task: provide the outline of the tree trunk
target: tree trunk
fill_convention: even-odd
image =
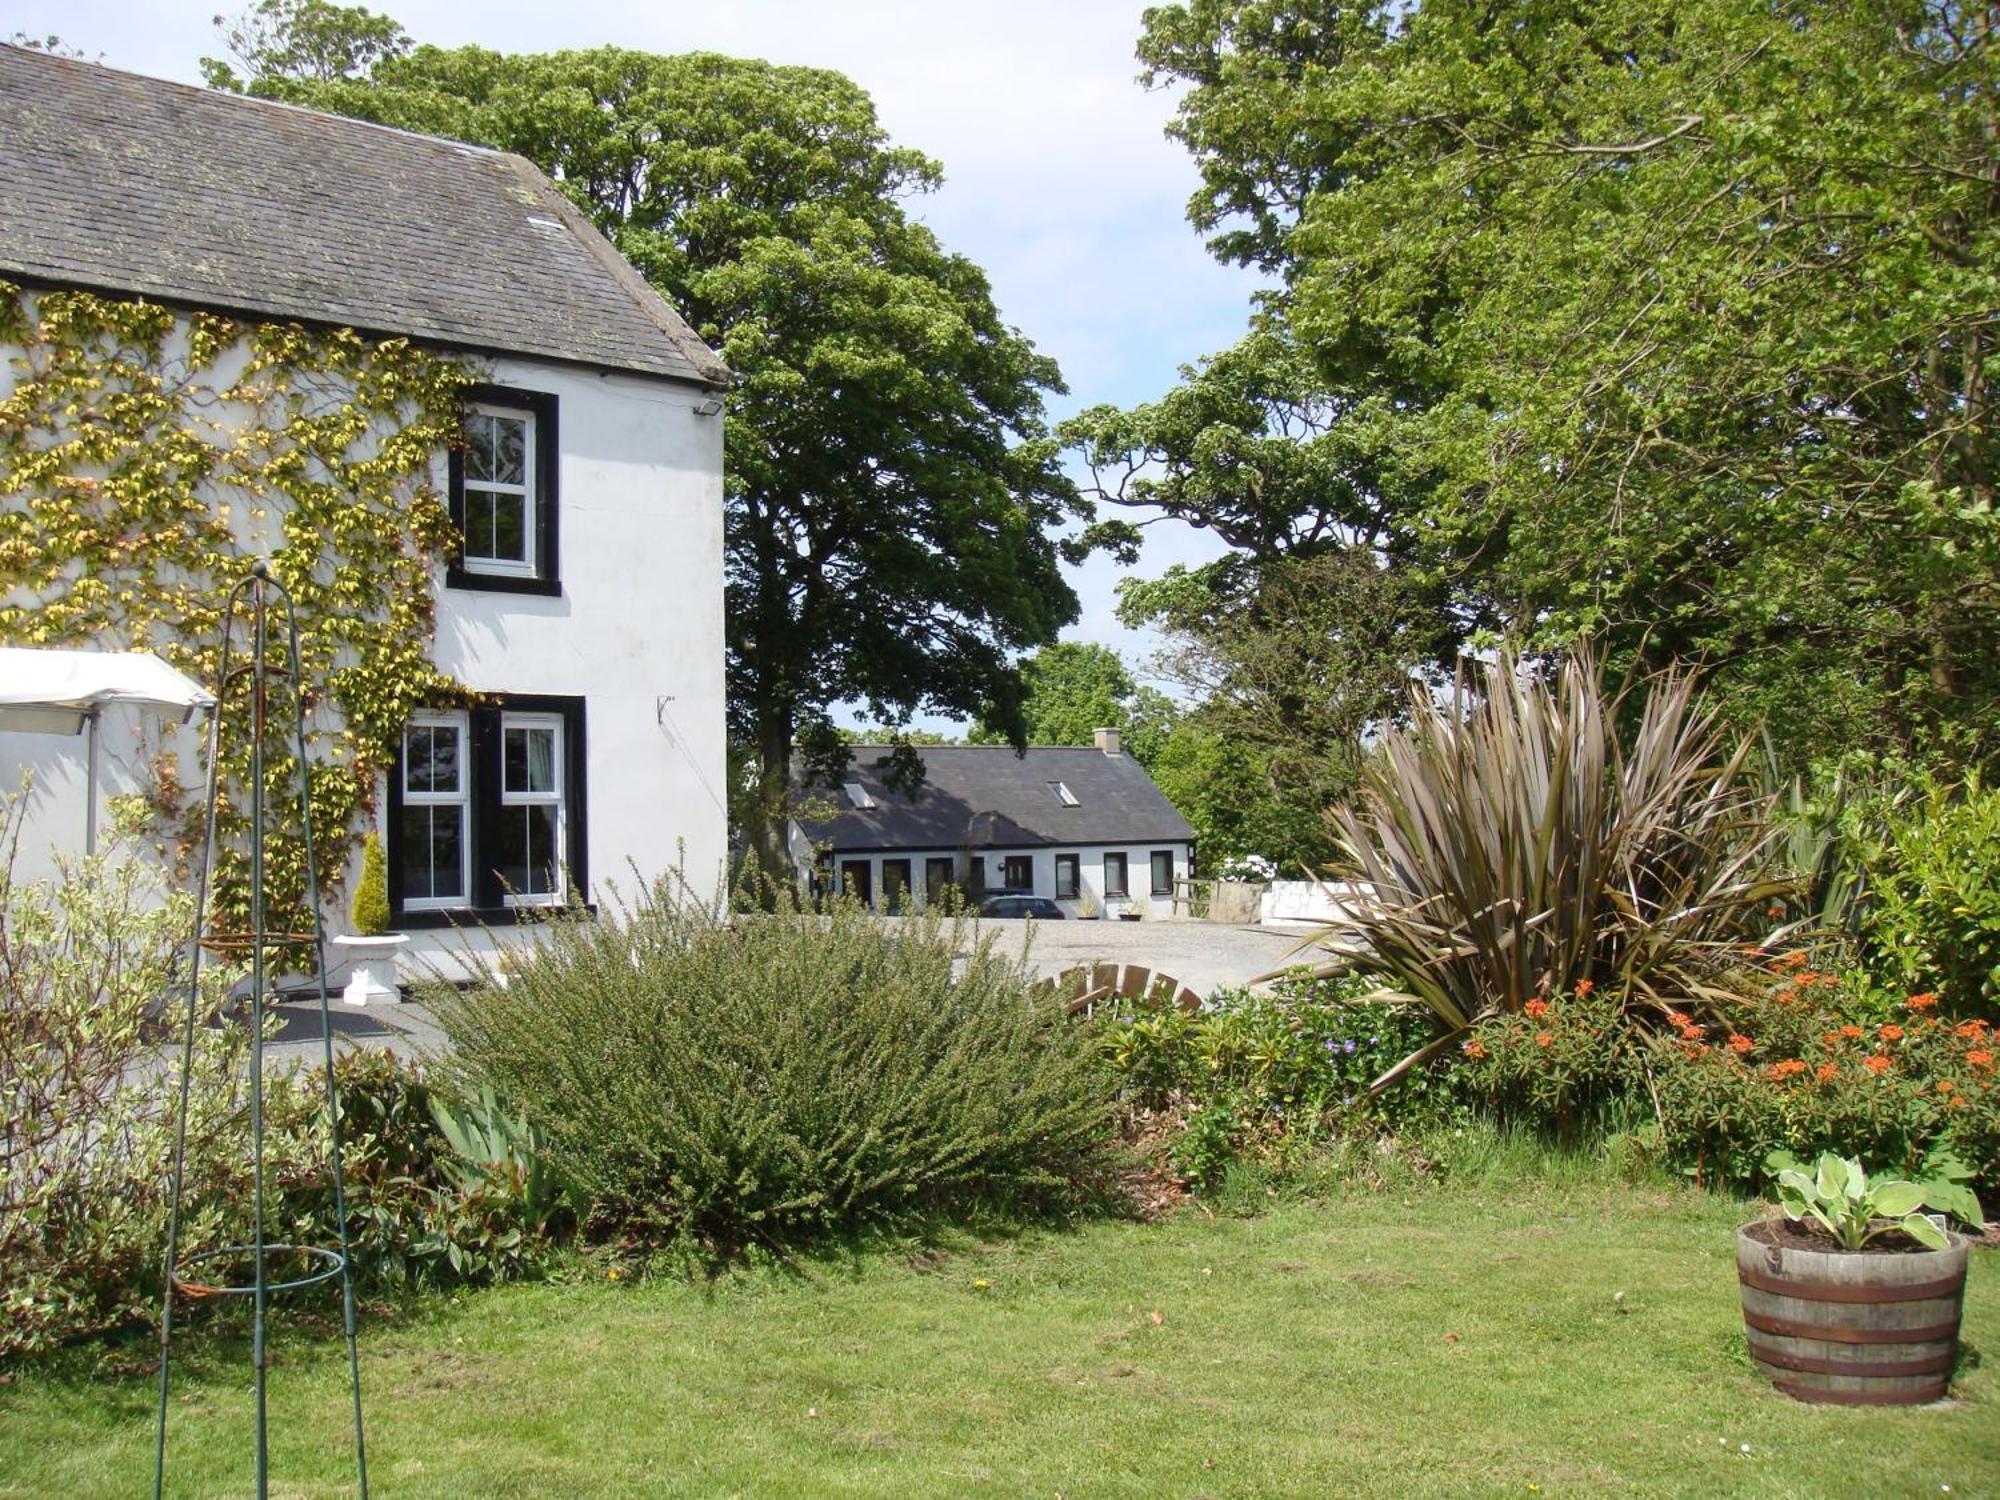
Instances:
[[[795,716],[788,705],[765,705],[757,716],[757,776],[745,827],[755,874],[764,889],[759,894],[765,904],[797,879],[787,840],[790,817],[790,778]]]

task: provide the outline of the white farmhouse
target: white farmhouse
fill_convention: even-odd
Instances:
[[[398,928],[514,922],[521,906],[556,902],[679,867],[698,888],[720,880],[726,863],[724,695],[721,361],[532,164],[516,156],[0,45],[0,278],[33,294],[68,287],[163,304],[185,321],[198,311],[407,338],[470,362],[479,379],[464,410],[463,444],[435,452],[433,477],[463,535],[457,557],[437,571],[436,665],[480,695],[476,708],[424,714],[406,725],[396,766],[378,795]],[[33,768],[36,788],[21,842],[25,875],[46,870],[49,850],[80,850],[84,816],[81,742],[0,734],[0,790]],[[139,791],[165,730],[139,722],[105,726],[105,792]],[[0,398],[17,380],[19,347],[0,346]]]
[[[825,889],[841,889],[882,911],[918,909],[952,886],[976,899],[1002,893],[1052,898],[1069,916],[1171,915],[1179,887],[1192,876],[1193,829],[1123,747],[1117,730],[1100,729],[1090,747],[925,746],[915,749],[926,771],[914,795],[894,784],[890,746],[853,745],[851,763],[834,787],[802,782],[794,788],[791,845],[795,861]]]

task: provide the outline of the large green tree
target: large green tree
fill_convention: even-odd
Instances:
[[[259,11],[247,83],[212,63],[214,83],[518,152],[544,168],[739,373],[726,428],[731,734],[750,751],[752,806],[744,824],[769,864],[776,861],[795,742],[840,757],[828,709],[855,702],[892,727],[921,712],[985,716],[1010,738],[1024,735],[1016,655],[1050,640],[1077,610],[1060,570],[1055,530],[1086,511],[1044,425],[1043,398],[1063,389],[1057,367],[999,317],[984,273],[910,217],[906,203],[941,182],[939,164],[886,138],[867,94],[839,73],[700,54],[666,57],[612,48],[517,57],[474,48],[370,46],[380,19],[310,0],[278,0]],[[353,66],[327,70],[329,9],[361,30]],[[317,27],[309,49],[284,29],[308,15]]]
[[[1029,743],[1059,746],[1092,744],[1096,728],[1115,728],[1125,736],[1126,748],[1145,764],[1172,716],[1172,706],[1158,690],[1138,684],[1118,652],[1098,643],[1060,642],[1040,649],[1020,664],[1024,693],[1021,712]],[[1010,735],[997,718],[981,718],[968,737],[972,743],[996,744],[1008,741]]]
[[[1322,0],[1189,0],[1148,10],[1140,53],[1150,81],[1185,85],[1174,127],[1203,173],[1190,214],[1218,256],[1270,274],[1248,337],[1150,409],[1096,415],[1071,433],[1115,480],[1125,454],[1155,461],[1111,491],[1212,525],[1251,557],[1308,542],[1330,516],[1352,542],[1436,588],[1453,629],[1496,628],[1532,646],[1602,637],[1615,665],[1706,662],[1732,715],[1767,722],[1787,759],[1891,746],[1980,760],[2000,747],[2000,530],[1996,530],[1993,372],[2000,245],[2000,115],[1992,7],[1923,0],[1857,0],[1837,5],[1738,0],[1434,0],[1354,5]]]

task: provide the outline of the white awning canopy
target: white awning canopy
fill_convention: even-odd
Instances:
[[[184,723],[215,704],[212,694],[153,654],[142,652],[106,652],[50,648],[0,648],[0,731],[75,735],[89,730],[86,770],[85,853],[96,852],[100,710],[120,704]]]
[[[113,704],[130,705],[182,723],[214,703],[213,695],[152,653],[0,647],[0,730],[74,735],[82,732],[96,709]]]

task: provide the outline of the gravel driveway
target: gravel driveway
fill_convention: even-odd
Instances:
[[[1205,996],[1217,987],[1243,985],[1258,976],[1310,956],[1294,953],[1301,940],[1299,933],[1189,920],[1031,922],[990,919],[976,924],[977,933],[993,935],[1006,953],[1026,953],[1037,973],[1050,976],[1077,965],[1101,962],[1140,965],[1169,976]],[[409,1057],[444,1051],[446,1043],[424,1006],[411,1002],[358,1009],[346,1006],[335,992],[330,1009],[337,1050],[350,1046],[379,1046]],[[266,1047],[272,1064],[317,1061],[321,1046],[316,1000],[282,1005],[284,1024],[277,1040]]]
[[[1308,954],[1293,955],[1301,940],[1300,933],[1189,920],[1024,922],[988,920],[979,924],[980,931],[997,935],[1004,951],[1021,952],[1024,947],[1037,972],[1048,976],[1082,963],[1106,962],[1140,965],[1170,976],[1204,996],[1219,986],[1237,986],[1290,963],[1311,961]]]

